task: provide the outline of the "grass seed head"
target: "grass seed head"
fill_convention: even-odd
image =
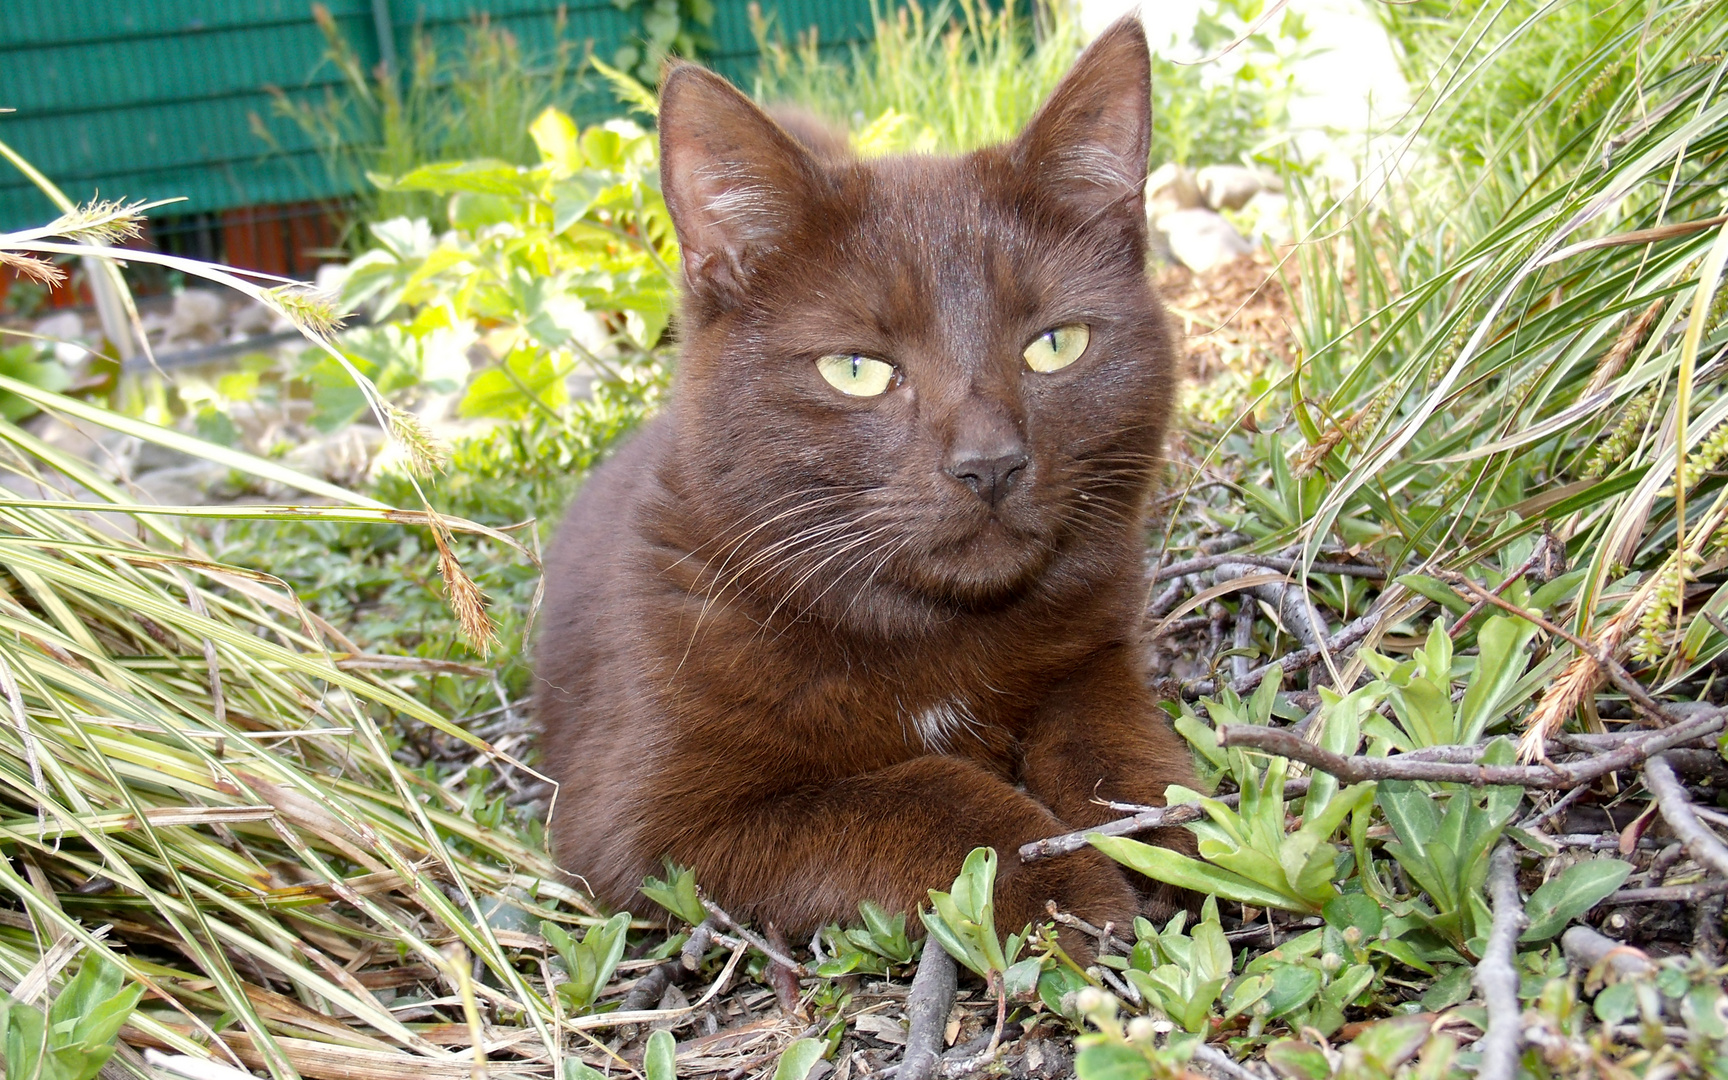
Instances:
[[[106,246],[137,238],[142,235],[142,202],[126,203],[107,200],[94,200],[62,215],[48,226],[54,235],[82,244]]]
[[[336,298],[321,290],[298,284],[288,284],[265,290],[261,298],[303,332],[325,339],[342,327],[345,317],[337,308]]]
[[[65,272],[53,264],[37,257],[16,252],[0,250],[0,265],[9,268],[22,276],[51,287],[59,286],[66,278]]]

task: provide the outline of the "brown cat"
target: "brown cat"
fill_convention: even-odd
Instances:
[[[547,558],[536,703],[548,773],[561,784],[551,828],[557,857],[607,904],[641,910],[637,885],[667,857],[688,866],[720,905],[798,936],[854,914],[863,898],[910,911],[952,880],[969,849],[988,844],[1001,854],[996,920],[1005,931],[1042,917],[1048,899],[1097,922],[1132,918],[1150,889],[1092,850],[1022,866],[1014,850],[1026,841],[1117,817],[1096,798],[1160,804],[1167,783],[1193,783],[1190,756],[1146,691],[1133,646],[1143,606],[1144,521],[1175,388],[1173,331],[1148,282],[1142,194],[1150,139],[1149,53],[1139,22],[1121,20],[1091,45],[1017,141],[962,156],[853,161],[832,143],[810,150],[718,76],[688,64],[670,70],[661,93],[662,188],[683,248],[682,356],[671,403],[588,481]]]

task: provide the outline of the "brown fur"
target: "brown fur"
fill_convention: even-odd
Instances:
[[[547,769],[561,786],[551,827],[558,859],[609,905],[643,910],[638,884],[667,857],[691,867],[719,904],[797,935],[854,915],[860,899],[910,911],[952,879],[969,849],[988,844],[999,851],[998,924],[1007,930],[1041,917],[1048,899],[1095,921],[1123,921],[1145,907],[1150,888],[1093,851],[1021,866],[1020,843],[1115,817],[1094,798],[1160,804],[1167,783],[1193,783],[1189,754],[1148,695],[1132,646],[1143,605],[1144,520],[1175,388],[1173,331],[1145,276],[1146,232],[1140,201],[1150,130],[1147,48],[1139,23],[1124,19],[1095,42],[1018,141],[963,156],[862,161],[810,151],[718,77],[690,65],[671,70],[661,93],[662,185],[684,249],[683,350],[671,404],[589,480],[548,556],[536,699]],[[897,366],[899,383],[878,398],[847,398],[821,380],[814,361],[833,353],[875,356]],[[1091,345],[1072,367],[1042,375],[1027,368],[1021,350],[1047,328],[1087,322]]]

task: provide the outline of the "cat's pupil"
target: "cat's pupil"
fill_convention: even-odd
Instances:
[[[850,356],[851,370],[851,375],[853,379],[859,378],[861,363],[861,357],[857,355]]]
[[[1058,351],[1057,334],[1055,330],[1047,331],[1045,336],[1048,344],[1052,352]]]

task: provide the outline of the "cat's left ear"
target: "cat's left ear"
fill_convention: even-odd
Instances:
[[[1015,144],[1021,161],[1033,182],[1090,212],[1102,212],[1133,197],[1135,212],[1147,173],[1152,128],[1149,49],[1142,23],[1132,14],[1117,21],[1087,47]]]

